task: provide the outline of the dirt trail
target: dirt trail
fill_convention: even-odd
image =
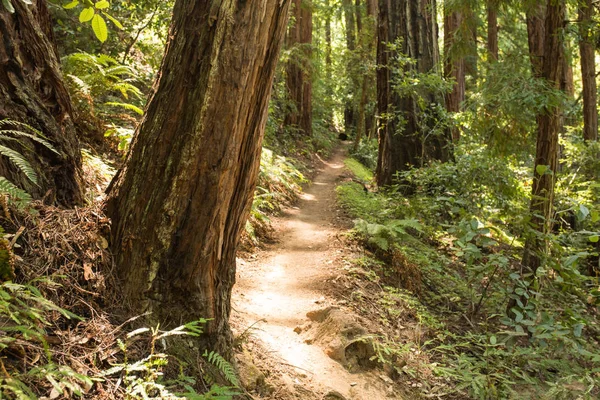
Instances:
[[[335,276],[339,276],[339,241],[335,238],[344,230],[336,226],[336,203],[335,184],[343,173],[345,148],[340,147],[329,161],[323,163],[321,170],[302,196],[297,206],[290,209],[275,222],[278,242],[267,250],[259,253],[254,260],[241,261],[233,297],[234,319],[237,325],[248,326],[257,323],[251,334],[269,354],[282,365],[295,367],[294,387],[301,386],[320,396],[330,393],[326,399],[373,399],[398,398],[385,383],[377,372],[350,373],[339,363],[328,357],[323,348],[305,343],[307,339],[293,330],[309,321],[306,313],[336,305],[336,299],[329,297],[327,287]],[[308,395],[295,398],[314,398]]]

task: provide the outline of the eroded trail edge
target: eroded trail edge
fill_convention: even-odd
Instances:
[[[339,237],[348,227],[341,224],[335,191],[336,182],[343,178],[345,149],[339,147],[330,160],[322,162],[321,169],[296,206],[289,209],[275,221],[277,243],[245,260],[238,260],[238,275],[233,297],[233,320],[237,336],[250,326],[246,336],[250,338],[250,351],[243,352],[240,362],[242,370],[255,361],[258,352],[265,352],[262,363],[278,371],[256,371],[257,375],[264,374],[278,375],[275,386],[257,393],[267,398],[287,398],[366,399],[399,398],[375,370],[369,370],[364,363],[368,361],[368,350],[361,349],[358,341],[353,349],[357,354],[345,354],[343,342],[366,333],[339,301],[328,294],[340,275],[344,249]],[[251,369],[260,369],[252,364]]]

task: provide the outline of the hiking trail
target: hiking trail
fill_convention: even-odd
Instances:
[[[328,161],[323,161],[311,185],[307,187],[296,205],[288,209],[274,221],[276,242],[245,260],[239,259],[237,282],[234,288],[232,303],[233,324],[237,335],[252,325],[248,331],[258,346],[268,353],[266,357],[271,359],[270,365],[289,371],[283,373],[283,388],[276,388],[278,392],[294,393],[291,397],[271,393],[267,398],[330,399],[354,399],[358,400],[401,399],[399,395],[377,369],[366,369],[351,373],[339,362],[330,357],[332,350],[305,335],[309,331],[315,331],[327,316],[328,310],[337,310],[342,321],[348,313],[343,306],[344,302],[332,297],[331,285],[335,285],[337,276],[343,273],[341,266],[344,250],[338,236],[345,232],[336,199],[335,186],[344,174],[344,159],[346,146],[340,146]],[[347,321],[338,322],[342,330],[349,330]],[[322,338],[323,332],[317,332],[316,339]]]

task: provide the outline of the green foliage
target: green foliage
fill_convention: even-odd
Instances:
[[[60,154],[44,136],[41,132],[30,126],[24,123],[8,119],[0,120],[0,154],[8,159],[36,186],[38,182],[38,178],[37,174],[29,162],[22,154],[23,149],[29,150],[25,143],[28,140],[38,144],[50,151],[56,154]],[[5,195],[17,207],[22,208],[29,204],[31,197],[27,192],[19,188],[4,177],[0,177],[0,195]],[[19,152],[8,146],[9,143],[20,148]]]
[[[419,221],[413,219],[407,220],[387,220],[384,224],[370,223],[362,219],[354,220],[355,225],[354,229],[357,233],[366,239],[368,243],[374,245],[381,250],[388,251],[392,245],[408,235],[407,229],[410,229],[416,232],[422,232],[422,226]]]
[[[213,364],[233,386],[237,387],[241,386],[235,370],[233,366],[224,358],[219,354],[213,351],[209,352],[205,351],[203,355],[209,363]]]
[[[337,195],[340,203],[346,209],[354,216],[367,220],[375,219],[378,222],[384,222],[390,215],[389,199],[377,195],[369,192],[365,192],[364,186],[355,182],[349,182],[341,185],[336,188]],[[377,214],[372,211],[377,209]]]
[[[378,139],[365,139],[360,142],[358,147],[356,151],[352,153],[352,158],[358,160],[364,169],[365,167],[374,172],[377,166],[378,152]],[[360,179],[360,176],[353,170],[353,171]]]
[[[68,319],[80,319],[76,315],[58,306],[44,297],[34,285],[43,279],[25,285],[8,282],[0,283],[0,316],[4,322],[0,330],[4,334],[0,335],[0,352],[15,350],[13,346],[20,347],[19,340],[39,343],[43,346],[45,355],[45,362],[36,364],[38,366],[26,365],[24,370],[15,370],[10,373],[0,376],[0,389],[3,394],[17,399],[28,400],[37,399],[36,389],[41,382],[50,383],[54,389],[61,394],[66,387],[76,396],[83,397],[86,391],[92,386],[93,382],[91,378],[73,371],[69,366],[56,364],[53,360],[46,338],[46,328],[51,325],[47,316],[57,313]],[[44,278],[44,283],[51,286],[56,284]],[[2,362],[2,367],[5,372],[7,366]]]
[[[343,161],[346,166],[361,182],[368,183],[372,182],[374,178],[373,172],[367,168],[360,162],[353,158],[347,158]]]
[[[63,6],[64,9],[69,10],[74,9],[81,5],[82,7],[78,18],[80,23],[84,24],[89,22],[96,37],[101,42],[105,42],[108,37],[108,28],[104,18],[108,19],[119,29],[123,29],[123,25],[115,18],[106,11],[110,6],[109,0],[100,0],[96,1],[88,0],[74,0]]]
[[[169,362],[170,356],[165,353],[158,352],[156,348],[158,344],[164,344],[167,338],[175,336],[200,336],[203,331],[202,326],[208,321],[201,319],[167,331],[161,331],[159,327],[151,329],[147,328],[138,328],[127,335],[126,341],[118,340],[118,345],[124,357],[123,362],[115,365],[102,373],[105,377],[120,374],[125,386],[125,391],[128,398],[137,399],[160,398],[176,399],[215,400],[228,400],[239,394],[236,388],[239,384],[233,368],[225,359],[215,352],[205,352],[204,357],[218,369],[235,387],[224,387],[214,384],[207,393],[198,393],[193,387],[196,383],[196,378],[185,376],[182,371],[175,380],[165,380],[162,373]],[[129,360],[129,342],[150,334],[150,354],[136,361]]]
[[[64,71],[70,79],[70,83],[74,86],[75,91],[81,93],[82,96],[90,97],[96,102],[100,100],[109,99],[113,98],[118,99],[115,95],[119,95],[121,99],[127,100],[131,97],[140,101],[142,100],[143,96],[139,88],[135,85],[139,80],[136,71],[131,67],[120,63],[114,58],[105,54],[95,55],[80,52],[71,54],[62,58],[62,63]],[[119,106],[121,106],[120,102],[115,102]],[[140,113],[136,108],[135,113]]]
[[[406,318],[406,299],[411,299],[410,315],[416,314],[420,323],[426,322],[430,333],[420,343],[414,342],[425,358],[414,360],[400,372],[416,380],[424,369],[453,384],[444,394],[478,399],[539,398],[595,398],[600,389],[596,383],[600,358],[597,340],[593,338],[600,324],[589,308],[598,302],[597,280],[585,276],[592,241],[598,236],[600,216],[596,209],[597,192],[596,146],[572,140],[565,144],[565,171],[574,171],[559,177],[557,197],[565,210],[577,220],[578,229],[567,227],[562,232],[542,236],[541,240],[548,245],[550,256],[542,254],[542,266],[538,269],[536,286],[530,291],[530,275],[518,273],[527,220],[527,197],[531,168],[513,158],[498,159],[496,150],[470,144],[467,139],[458,149],[456,161],[444,164],[435,163],[403,173],[400,180],[413,189],[410,196],[400,187],[367,194],[358,184],[346,183],[337,188],[341,202],[352,215],[359,217],[355,229],[376,254],[383,254],[393,246],[412,264],[418,266],[423,285],[429,289],[422,293],[401,292],[402,302],[396,299],[395,288],[383,288],[378,301],[382,324],[393,326],[395,320]],[[377,360],[386,363],[396,358],[409,359],[405,342],[388,339],[381,342]],[[403,223],[399,232],[394,221],[409,221],[420,220],[421,235]],[[363,268],[372,268],[384,279],[392,265],[365,264]],[[506,316],[506,303],[509,298],[517,302]],[[382,281],[366,271],[364,275],[380,286]],[[524,296],[528,297],[528,304],[521,302]]]
[[[63,68],[66,74],[70,89],[80,114],[93,120],[90,124],[101,125],[105,136],[118,138],[119,150],[124,152],[128,149],[137,121],[143,114],[143,108],[145,100],[142,91],[135,85],[140,85],[139,73],[133,67],[122,64],[112,57],[104,54],[96,55],[81,52],[71,54],[62,58]]]

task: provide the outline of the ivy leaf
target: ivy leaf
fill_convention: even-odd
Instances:
[[[92,27],[94,32],[96,36],[101,42],[105,42],[106,41],[108,37],[108,33],[107,26],[105,20],[99,15],[97,14],[93,16],[92,23]]]
[[[110,5],[108,1],[106,0],[102,0],[100,1],[99,1],[95,4],[95,8],[98,9],[105,9],[109,7]]]
[[[67,9],[72,9],[79,5],[79,0],[75,0],[63,6],[63,8],[69,10]]]
[[[90,21],[94,17],[95,13],[94,8],[92,7],[87,7],[82,10],[79,16],[79,20],[82,24],[83,23]]]
[[[15,10],[11,2],[11,0],[2,0],[2,2],[7,11],[12,14],[13,12],[14,14]]]
[[[102,14],[107,18],[119,29],[124,29],[123,25],[115,18],[109,14],[103,11]]]
[[[589,241],[592,243],[598,243],[600,240],[600,236],[598,235],[594,235],[596,236],[591,236],[589,237]]]

